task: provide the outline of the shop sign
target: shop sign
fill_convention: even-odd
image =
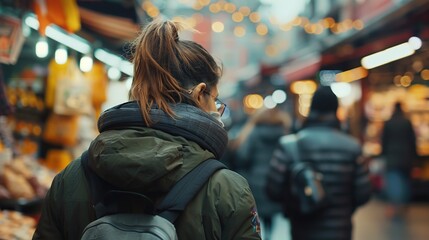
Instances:
[[[22,33],[21,24],[21,20],[15,17],[6,15],[0,15],[0,63],[11,64],[15,64],[23,45],[24,41],[24,37]]]

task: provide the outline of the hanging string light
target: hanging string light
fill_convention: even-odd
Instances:
[[[303,29],[308,34],[322,34],[325,30],[335,34],[341,34],[353,30],[361,30],[365,27],[364,22],[360,19],[347,19],[337,22],[333,17],[326,17],[315,22],[311,22],[307,17],[298,16],[286,23],[279,22],[277,18],[271,17],[267,23],[278,28],[282,31],[286,32],[298,27]],[[262,21],[261,16],[257,11],[246,5],[237,6],[235,3],[225,0],[220,0],[216,1],[210,0],[179,0],[180,3],[192,7],[195,11],[200,12],[206,9],[214,14],[226,13],[231,15],[232,20],[237,23],[241,23],[247,19],[253,23],[258,24]],[[160,9],[150,0],[143,0],[140,5],[147,15],[153,18],[160,16]],[[200,21],[192,17],[188,19],[182,18],[191,28],[195,26]],[[268,33],[263,27],[258,27],[261,29],[257,33],[262,36]],[[216,32],[219,28],[215,30],[211,29]]]

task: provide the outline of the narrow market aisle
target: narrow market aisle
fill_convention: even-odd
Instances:
[[[357,211],[353,218],[354,224],[353,240],[429,240],[429,202],[410,203],[408,211],[403,220],[391,220],[385,217],[385,210],[386,204],[379,200],[374,199]],[[288,220],[282,217],[279,213],[275,218],[273,225],[273,233],[271,239],[262,238],[265,240],[290,240],[290,226]]]
[[[425,240],[429,239],[429,202],[425,202],[411,203],[404,218],[400,220],[394,220],[388,219],[385,215],[385,209],[386,205],[384,202],[377,200],[372,200],[372,201],[357,211],[354,217],[354,240]]]
[[[266,238],[264,232],[264,226],[262,222],[262,234],[263,240],[291,240],[290,231],[290,226],[289,221],[285,218],[283,217],[281,213],[280,213],[276,215],[275,216],[273,220],[273,232],[270,239]]]

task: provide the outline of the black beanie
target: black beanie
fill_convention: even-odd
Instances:
[[[310,112],[325,113],[334,113],[337,111],[338,105],[338,99],[329,86],[323,86],[319,88],[318,88],[314,95],[313,94],[310,110]]]

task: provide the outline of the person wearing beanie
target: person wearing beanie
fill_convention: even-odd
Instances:
[[[336,96],[329,87],[324,86],[317,89],[312,99],[309,115],[303,124],[302,128],[296,134],[283,136],[279,141],[279,145],[275,151],[271,160],[270,169],[265,188],[270,198],[282,204],[284,215],[289,218],[291,225],[292,240],[308,239],[335,240],[352,240],[352,216],[356,209],[364,204],[371,198],[371,186],[367,169],[361,159],[362,150],[361,145],[356,139],[340,130],[340,122],[336,115],[339,104]],[[304,214],[298,211],[291,196],[292,188],[292,168],[295,161],[307,162],[323,176],[321,181],[325,192],[327,201],[323,208],[310,214]],[[286,145],[290,145],[290,141],[294,141],[298,149],[300,159],[294,159],[294,156]]]
[[[335,128],[340,128],[340,123],[336,115],[337,110],[339,105],[338,99],[329,86],[323,86],[319,88],[314,94],[312,98],[309,115],[305,120],[303,124],[303,128],[314,125],[324,125],[331,126]]]
[[[326,113],[336,113],[336,112],[338,108],[338,100],[336,96],[333,92],[331,88],[326,86],[323,86],[318,89],[313,96],[311,104],[311,109],[313,112]]]

